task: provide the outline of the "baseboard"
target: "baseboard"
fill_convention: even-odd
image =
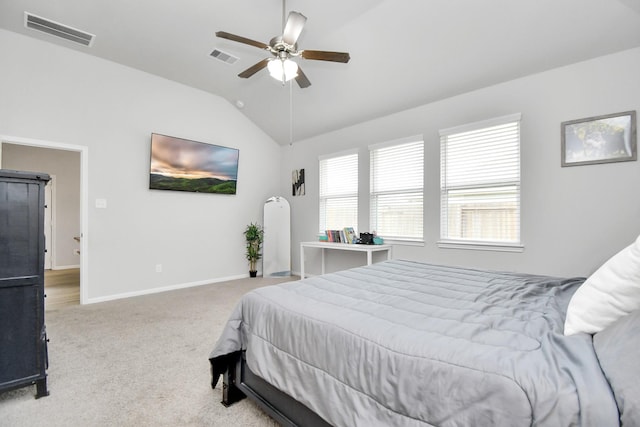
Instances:
[[[172,285],[164,287],[148,289],[144,290],[111,295],[107,296],[87,299],[86,304],[98,303],[121,299],[158,293],[182,289],[199,286],[222,282],[241,279],[249,277],[249,274],[243,274],[241,275],[224,277],[180,284]]]
[[[79,263],[78,265],[59,266],[52,267],[51,270],[61,270],[72,269],[76,269],[80,268],[80,267]]]

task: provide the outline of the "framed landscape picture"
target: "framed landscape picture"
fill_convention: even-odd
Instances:
[[[205,193],[236,194],[238,170],[239,150],[232,148],[215,145],[153,133],[151,137],[151,155],[149,189],[155,189]]]
[[[570,166],[616,162],[637,160],[636,125],[636,111],[627,111],[629,112],[618,113],[564,122],[561,125],[562,158],[561,163],[563,167]]]

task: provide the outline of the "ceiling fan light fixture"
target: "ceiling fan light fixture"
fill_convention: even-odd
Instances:
[[[224,39],[249,45],[266,51],[275,56],[265,58],[253,65],[238,74],[240,78],[249,78],[267,67],[271,76],[283,84],[288,81],[295,79],[301,89],[308,88],[312,84],[297,63],[289,58],[301,57],[306,60],[314,60],[347,63],[350,59],[349,53],[317,50],[299,50],[297,42],[304,28],[307,18],[299,12],[291,11],[285,22],[285,0],[283,0],[283,34],[272,38],[268,44],[257,41],[223,31],[216,31],[216,36]]]
[[[284,83],[298,76],[298,66],[296,62],[289,59],[274,58],[268,62],[268,70],[271,76],[275,79]]]

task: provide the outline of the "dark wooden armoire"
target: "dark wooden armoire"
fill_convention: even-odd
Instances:
[[[44,256],[45,252],[44,221],[45,185],[50,179],[47,174],[24,172],[0,169],[0,392],[35,384],[36,388],[36,398],[48,395],[46,371],[48,367],[47,342],[44,314]]]

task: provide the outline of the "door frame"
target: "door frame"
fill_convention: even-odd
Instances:
[[[89,263],[88,237],[89,239],[88,204],[88,147],[86,146],[16,136],[0,134],[0,143],[6,143],[67,151],[80,152],[80,256],[80,304],[87,304],[89,292],[88,267]]]
[[[56,233],[55,210],[54,202],[56,194],[55,187],[56,179],[55,175],[50,174],[50,180],[45,186],[45,225],[44,229],[45,231],[45,264],[44,266],[45,270],[51,269],[58,264],[55,261],[55,251],[54,251],[56,240]]]

